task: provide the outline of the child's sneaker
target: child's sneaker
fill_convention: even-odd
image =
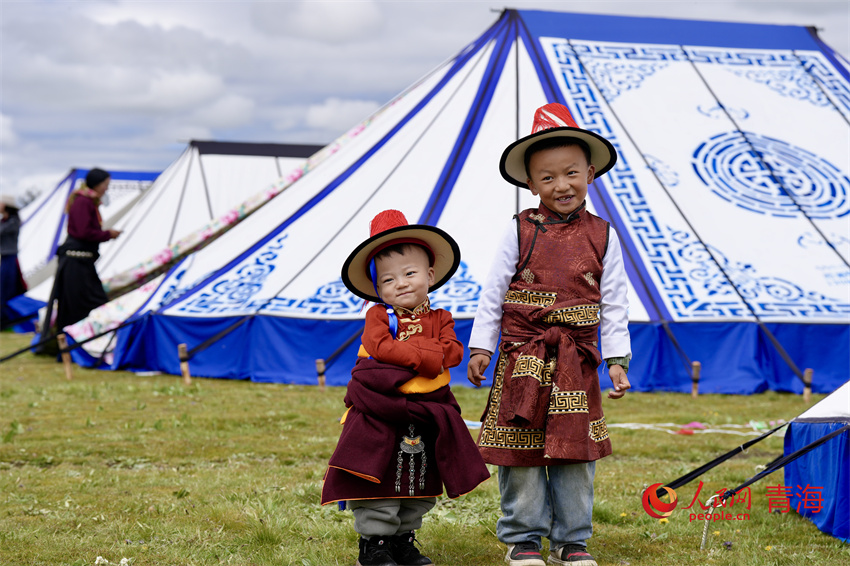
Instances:
[[[390,550],[390,537],[384,537],[374,536],[370,538],[361,537],[359,543],[359,555],[355,566],[399,566],[393,559]]]
[[[586,547],[574,544],[570,544],[560,548],[556,551],[551,551],[548,559],[548,563],[569,566],[597,566],[595,559],[587,552]]]
[[[508,544],[508,550],[505,560],[512,566],[547,566],[536,544],[532,542],[522,542],[515,544]]]
[[[391,545],[391,554],[394,561],[400,566],[424,566],[433,565],[433,563],[429,558],[422,555],[415,545],[415,535],[413,531],[392,536]]]

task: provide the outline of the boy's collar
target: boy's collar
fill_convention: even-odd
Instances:
[[[421,317],[430,312],[430,301],[428,297],[426,297],[425,301],[411,310],[404,307],[398,306],[393,306],[393,308],[399,316],[405,315],[410,316],[417,318]]]
[[[571,212],[565,219],[558,213],[551,210],[541,201],[538,206],[538,213],[544,216],[548,221],[563,222],[570,222],[579,218],[586,210],[586,198],[575,211]]]

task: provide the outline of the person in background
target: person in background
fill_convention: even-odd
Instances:
[[[100,243],[118,237],[120,230],[103,230],[99,207],[102,198],[109,188],[110,176],[108,172],[94,167],[87,173],[84,186],[72,192],[66,204],[67,222],[67,240],[57,249],[58,265],[51,294],[42,328],[42,340],[49,338],[52,331],[51,319],[54,301],[58,303],[55,323],[56,333],[60,333],[64,327],[72,324],[86,317],[90,311],[106,303],[108,299],[95,268]]]
[[[9,300],[27,291],[26,283],[23,278],[17,257],[18,251],[18,240],[21,223],[18,213],[19,211],[15,198],[9,195],[0,195],[0,328],[4,329],[19,316],[6,304]]]

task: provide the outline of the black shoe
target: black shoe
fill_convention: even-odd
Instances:
[[[361,537],[359,543],[359,555],[355,566],[398,566],[397,562],[393,560],[391,553],[390,537],[384,537],[374,536],[368,539]]]
[[[597,566],[595,559],[587,552],[586,547],[575,544],[569,544],[555,551],[551,551],[548,561],[551,564],[567,566]]]
[[[391,547],[392,557],[399,566],[423,566],[432,565],[433,563],[429,558],[422,555],[415,545],[415,535],[413,531],[393,536],[391,540]]]
[[[508,550],[505,559],[509,566],[546,566],[546,562],[543,559],[537,544],[533,542],[522,542],[514,544],[507,544]]]

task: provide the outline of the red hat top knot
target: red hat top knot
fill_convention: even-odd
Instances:
[[[532,129],[532,134],[542,131],[554,128],[568,127],[575,128],[579,127],[573,118],[568,108],[561,104],[557,103],[549,103],[537,109],[535,113]]]
[[[389,209],[379,213],[374,217],[370,223],[370,238],[390,229],[410,225],[402,212],[397,210]]]

